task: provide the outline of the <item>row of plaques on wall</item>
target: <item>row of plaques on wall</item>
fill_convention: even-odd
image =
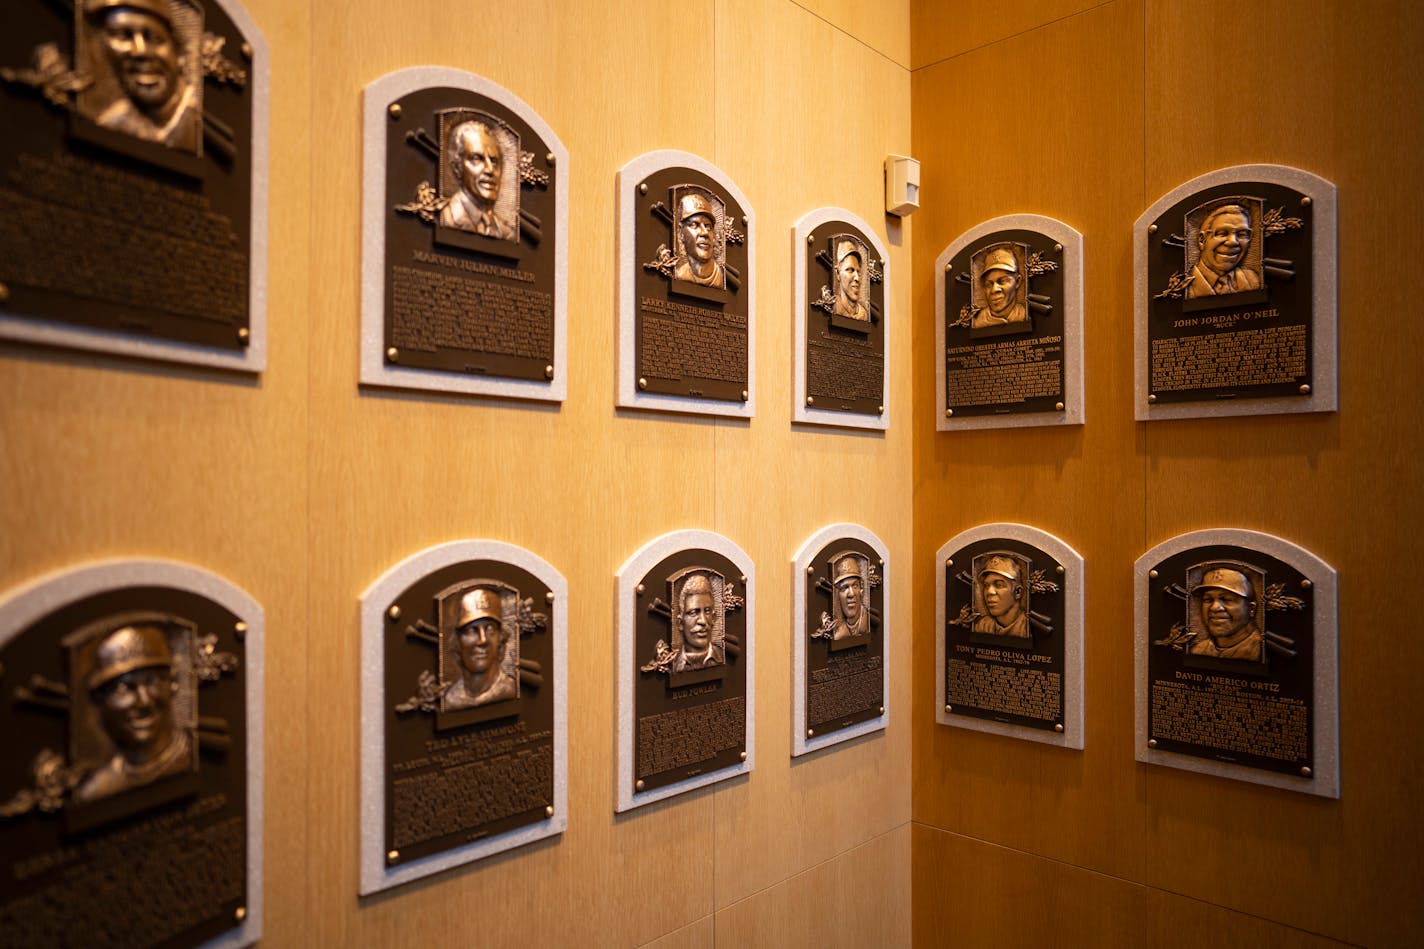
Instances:
[[[93,0],[65,12],[48,0],[17,0],[0,13],[0,115],[13,133],[0,148],[0,337],[256,372],[264,367],[269,59],[257,28],[234,0]],[[392,72],[365,87],[364,112],[360,382],[369,385],[560,402],[567,396],[569,153],[550,126],[510,91],[469,72],[429,65]],[[1335,188],[1309,172],[1276,165],[1241,165],[1198,177],[1158,200],[1135,225],[1137,418],[1329,410],[1335,409]],[[746,418],[755,415],[755,214],[747,197],[723,171],[696,155],[665,149],[629,161],[617,175],[617,404],[622,407]],[[1083,238],[1052,218],[1020,213],[983,222],[950,244],[935,266],[939,429],[1083,423]],[[793,421],[885,430],[889,419],[889,268],[887,248],[867,222],[846,210],[827,206],[804,215],[793,227]],[[135,28],[157,43],[124,40]]]

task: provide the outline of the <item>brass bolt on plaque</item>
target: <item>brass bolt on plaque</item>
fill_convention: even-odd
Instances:
[[[1060,243],[1056,243],[1054,246],[1054,251],[1060,254],[1063,250],[1063,245]]]
[[[749,225],[749,216],[743,215],[742,220],[743,225],[745,226]]]
[[[1157,396],[1154,394],[1149,394],[1147,400],[1149,404],[1155,404],[1157,401]]]
[[[1148,744],[1148,748],[1157,748],[1157,739],[1149,739]]]
[[[399,860],[400,854],[398,850],[389,850],[387,856],[388,863],[394,863]]]
[[[745,762],[747,755],[746,751],[742,751],[739,756],[741,761]]]
[[[1311,386],[1308,384],[1302,384],[1299,388],[1299,393],[1302,395],[1309,395],[1311,392]]]
[[[1153,234],[1157,233],[1158,229],[1158,225],[1154,224],[1150,224],[1148,230],[1149,234]]]
[[[386,356],[389,361],[394,362],[398,361],[399,355],[399,350],[395,347],[389,347],[386,351]]]
[[[546,163],[552,166],[556,163],[556,155],[549,151],[546,155]]]
[[[946,713],[952,712],[952,705],[946,704],[944,707]]]
[[[1312,772],[1311,768],[1307,766],[1303,766],[1300,770],[1302,777],[1308,778],[1312,776]]]
[[[546,602],[552,604],[555,600],[555,594],[551,591],[546,593]]]
[[[241,47],[241,52],[246,59],[251,60],[254,54],[254,50],[250,43],[243,43]]]
[[[399,119],[402,113],[402,109],[399,103],[392,103],[389,107],[388,111],[391,119]]]
[[[545,813],[547,818],[552,818],[555,812],[553,805],[548,805],[545,809]]]
[[[747,577],[744,575],[739,575],[739,579],[742,584],[745,584],[747,581]]]
[[[235,909],[234,914],[234,919],[239,923],[246,919],[247,912],[246,908],[240,906]]]
[[[749,394],[748,390],[742,390],[741,395],[741,400],[744,402],[749,400]]]
[[[641,596],[645,593],[645,585],[640,583],[635,588],[636,595]]]
[[[635,789],[638,791],[642,791],[645,787],[645,782],[640,779],[635,782]]]
[[[808,576],[814,574],[814,565],[808,565],[806,569]]]
[[[1056,402],[1055,407],[1056,411],[1062,412],[1065,411],[1065,404],[1062,402]]]
[[[401,611],[399,605],[393,605],[388,608],[387,615],[391,621],[395,621],[399,619],[401,615]]]
[[[250,335],[249,329],[245,327],[242,327],[237,330],[237,338],[241,343],[245,344],[249,341]]]
[[[1303,579],[1301,582],[1301,588],[1308,590],[1312,588],[1313,584],[1309,579]]]
[[[1055,732],[1060,733],[1064,733],[1064,726],[1060,723],[1055,725]]]
[[[815,401],[813,396],[806,396],[806,405],[810,406],[814,405],[814,401]]]
[[[814,729],[808,728],[806,732],[808,738],[814,736]]]
[[[815,241],[814,235],[808,235],[806,240],[808,245],[813,245]]]
[[[646,195],[648,192],[648,186],[646,182],[639,184],[638,190],[641,195]]]
[[[245,637],[248,629],[247,622],[239,621],[234,624],[234,634],[239,638]]]
[[[1149,579],[1157,579],[1160,573],[1155,569],[1149,570]]]
[[[1061,575],[1065,573],[1065,567],[1059,564],[1056,568],[1056,572]]]
[[[1303,206],[1311,206],[1312,200],[1309,196],[1301,197],[1300,204]]]
[[[885,711],[885,709],[883,705],[878,707],[878,714],[883,715]]]
[[[544,372],[547,379],[552,379],[554,376],[554,367],[551,365],[546,365]]]
[[[946,418],[952,417],[954,413],[952,409],[947,408],[944,412]]]
[[[648,383],[646,377],[640,377],[637,382],[638,388],[641,390],[646,390]]]
[[[877,406],[877,414],[883,415],[885,411],[884,404]]]
[[[954,563],[953,559],[947,558],[944,564],[948,567],[952,567]]]

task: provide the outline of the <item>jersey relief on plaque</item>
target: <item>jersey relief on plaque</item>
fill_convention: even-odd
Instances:
[[[624,713],[620,716],[618,810],[623,811],[750,770],[752,697],[751,680],[751,564],[740,550],[720,536],[708,532],[686,531],[667,535],[645,546],[619,573],[620,697]]]
[[[249,598],[211,575],[171,563],[118,561],[65,573],[0,603],[0,727],[7,737],[0,767],[0,847],[6,871],[0,875],[0,929],[9,945],[65,945],[81,933],[94,945],[154,944],[194,946],[219,936],[250,943],[261,926],[255,910],[260,904],[260,775],[249,777],[251,756],[260,754],[259,704],[261,611]]]
[[[362,894],[366,894],[561,832],[566,824],[563,772],[563,580],[538,558],[517,548],[486,541],[465,541],[434,547],[398,565],[363,595],[363,646],[368,655],[363,692],[363,729],[383,752],[362,757],[364,814],[380,821],[362,828]]]
[[[884,728],[887,722],[889,652],[887,622],[886,551],[876,536],[858,525],[839,524],[824,528],[806,542],[794,562],[795,615],[801,624],[793,633],[793,757]]]
[[[1138,419],[1334,410],[1335,406],[1335,188],[1330,182],[1298,169],[1266,164],[1223,169],[1190,181],[1159,200],[1136,221]]]
[[[11,0],[0,14],[0,125],[6,129],[0,163],[0,337],[250,371],[264,368],[265,190],[254,191],[254,180],[265,181],[266,62],[261,36],[237,4],[228,0]]]
[[[565,395],[564,330],[566,306],[567,152],[552,131],[523,101],[486,79],[453,69],[421,67],[389,74],[366,87],[366,129],[362,381],[370,384],[557,401]]]
[[[1053,535],[1018,524],[988,524],[957,535],[940,549],[938,589],[938,722],[1078,749],[1083,748],[1082,709],[1082,557]]]
[[[938,430],[1076,424],[1084,422],[1082,386],[1082,237],[1077,231],[1051,218],[1027,214],[1001,217],[982,223],[955,240],[937,259]]]
[[[1334,572],[1319,559],[1279,538],[1247,531],[1219,530],[1183,535],[1155,548],[1138,561],[1139,584],[1137,663],[1138,760],[1208,772],[1331,797],[1337,797],[1335,699]]]
[[[880,240],[866,223],[845,209],[825,208],[808,213],[797,224],[792,235],[795,249],[794,318],[797,343],[794,350],[796,390],[793,419],[799,422],[882,429],[888,427],[887,301],[887,255]]]
[[[619,174],[619,406],[750,418],[754,411],[752,335],[754,293],[751,207],[738,188],[714,166],[694,155],[672,151],[650,152],[629,163]]]

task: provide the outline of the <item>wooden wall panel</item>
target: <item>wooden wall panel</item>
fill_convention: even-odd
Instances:
[[[910,12],[911,4],[908,0],[871,4],[862,3],[855,0],[793,0],[800,6],[834,26],[858,42],[870,47],[904,68],[910,68],[911,44]]]
[[[916,154],[925,164],[925,206],[916,218],[916,348],[933,348],[932,264],[936,253],[969,225],[996,214],[1032,210],[1057,216],[1085,233],[1088,423],[1082,431],[931,434],[934,360],[916,365],[916,603],[932,602],[936,546],[960,528],[989,519],[1022,519],[1057,533],[1087,557],[1086,750],[1077,755],[933,725],[933,631],[918,638],[912,808],[917,822],[1041,858],[1051,887],[1072,887],[1085,870],[1150,888],[1151,898],[1115,904],[1111,914],[1065,905],[1060,916],[1109,945],[1158,942],[1118,934],[1118,916],[1143,924],[1180,893],[1194,907],[1156,937],[1171,945],[1210,922],[1233,944],[1252,941],[1255,916],[1290,929],[1260,937],[1295,943],[1307,932],[1368,945],[1409,944],[1424,924],[1411,889],[1423,870],[1424,822],[1411,802],[1424,780],[1407,712],[1423,648],[1408,630],[1421,505],[1415,487],[1424,440],[1408,406],[1422,336],[1408,280],[1380,280],[1379,254],[1410,261],[1422,250],[1416,212],[1424,180],[1415,157],[1424,141],[1415,55],[1424,33],[1420,11],[1398,4],[1174,3],[1117,0],[922,68],[912,75]],[[1337,803],[1134,762],[1132,744],[1132,562],[1145,548],[1186,530],[1236,525],[1278,534],[1312,549],[1340,570],[1342,799]],[[1291,163],[1337,182],[1340,204],[1340,412],[1328,415],[1134,423],[1132,407],[1132,223],[1142,209],[1178,183],[1217,167],[1249,162]],[[1026,102],[1021,126],[977,120],[970,108],[992,67],[1021,79]],[[920,859],[915,857],[917,942],[937,894],[966,868],[957,858]],[[914,11],[916,51],[960,45],[958,11],[923,2]],[[1027,941],[1037,924],[998,918],[1008,941]],[[977,501],[974,489],[993,484],[996,514]],[[927,35],[920,26],[933,20],[944,35]],[[988,903],[995,917],[1012,897]]]
[[[932,0],[916,0],[911,6],[911,68],[916,70],[1038,28],[1104,4],[1113,0],[1001,0],[995,3],[939,2]],[[1013,73],[1001,67],[991,73],[1001,82]]]

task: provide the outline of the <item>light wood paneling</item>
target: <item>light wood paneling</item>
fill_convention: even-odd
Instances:
[[[910,888],[911,825],[904,824],[855,848],[719,911],[716,916],[716,944],[754,949],[821,949],[828,946],[858,947],[863,946],[888,947],[910,945],[910,920],[907,894]]]
[[[967,2],[943,2],[939,0],[917,0],[911,4],[911,68],[916,70],[1047,25],[1101,5],[1112,0],[999,0],[993,3]],[[983,74],[1001,81],[1014,74],[1001,63]]]
[[[909,0],[893,0],[889,2],[869,4],[852,0],[794,0],[797,4],[890,59],[896,64],[906,69],[910,68],[911,36],[909,13],[911,5]]]
[[[709,914],[681,928],[645,944],[643,949],[712,949],[715,945],[715,928],[714,917]]]

